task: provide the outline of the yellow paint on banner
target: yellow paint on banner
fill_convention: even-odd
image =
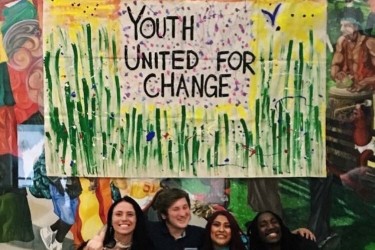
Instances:
[[[107,30],[117,31],[119,28],[117,19],[117,13],[119,9],[120,0],[91,1],[83,1],[84,3],[62,0],[57,0],[49,3],[45,8],[44,12],[46,16],[46,20],[50,19],[55,21],[60,20],[59,23],[69,30],[69,34],[72,41],[77,41],[76,33],[82,31],[82,24],[91,24],[92,30],[96,30],[100,27],[106,26]],[[44,24],[44,32],[50,32],[48,28],[55,29],[52,25]],[[48,11],[45,9],[49,8]]]

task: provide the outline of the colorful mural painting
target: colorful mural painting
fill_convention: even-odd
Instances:
[[[328,0],[244,1],[135,1],[1,0],[0,8],[0,249],[46,249],[41,233],[49,226],[57,231],[63,242],[63,249],[72,249],[94,236],[106,222],[106,214],[113,201],[124,195],[130,195],[139,203],[150,220],[158,220],[152,205],[156,193],[162,188],[177,187],[187,190],[192,200],[193,224],[204,226],[208,214],[221,208],[231,211],[243,229],[259,210],[272,210],[282,216],[290,228],[308,227],[315,233],[320,249],[375,249],[373,229],[375,225],[375,179],[373,90],[375,72],[374,53],[375,1]],[[59,218],[53,209],[61,197],[68,202],[69,216]]]
[[[88,0],[79,2],[61,1],[44,1],[44,17],[50,21],[43,23],[45,70],[47,172],[52,175],[107,176],[192,177],[321,176],[325,174],[324,120],[325,114],[325,69],[326,3],[322,1],[288,1],[275,5],[268,1],[130,1],[108,1],[104,3]],[[314,11],[303,17],[302,6],[308,5]]]

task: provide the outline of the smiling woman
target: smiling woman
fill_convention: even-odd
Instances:
[[[99,244],[101,249],[112,249],[135,250],[143,250],[152,249],[146,233],[146,223],[143,212],[137,202],[127,195],[112,204],[108,212],[107,221],[107,225],[105,229],[104,240]],[[91,249],[90,247],[82,246],[78,249]]]
[[[137,202],[128,196],[124,196],[124,197],[116,201],[110,208],[108,214],[107,223],[107,227],[103,243],[105,249],[121,249],[144,250],[149,249],[146,235],[146,223],[143,212]]]
[[[250,243],[250,249],[265,250],[275,249],[276,250],[316,250],[319,248],[314,241],[305,238],[297,234],[293,234],[284,224],[280,217],[276,214],[270,211],[265,211],[257,214],[249,226],[248,231]]]
[[[247,239],[246,238],[235,219],[228,211],[223,210],[221,211],[217,211],[208,218],[205,230],[205,241],[202,250],[246,250]]]

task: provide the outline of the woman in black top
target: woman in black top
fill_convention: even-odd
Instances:
[[[124,196],[113,203],[108,211],[107,220],[107,225],[105,228],[104,239],[101,237],[103,243],[99,242],[103,249],[140,250],[152,250],[147,234],[145,217],[141,208],[135,200],[128,196]],[[78,249],[86,249],[85,243]]]
[[[293,234],[284,224],[280,217],[276,214],[270,211],[265,211],[257,214],[251,223],[248,228],[248,232],[250,244],[250,249],[259,250],[318,250],[317,244],[313,241],[305,238],[297,234]]]

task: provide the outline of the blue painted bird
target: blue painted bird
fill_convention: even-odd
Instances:
[[[271,12],[270,12],[264,9],[261,9],[261,11],[264,15],[268,23],[269,22],[273,28],[274,26],[275,28],[275,24],[276,18],[278,14],[279,10],[281,6],[281,3],[279,3],[275,8],[272,14]]]

